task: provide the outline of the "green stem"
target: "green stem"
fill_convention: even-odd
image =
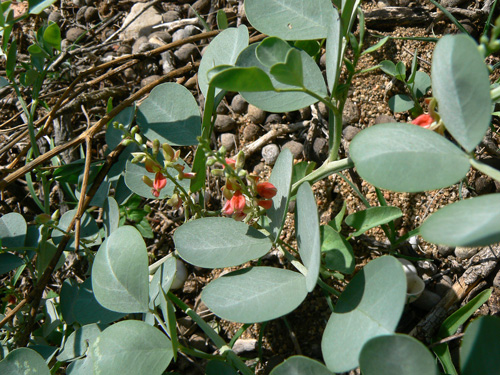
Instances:
[[[317,281],[321,288],[338,297],[342,294],[341,293],[327,284],[326,284],[319,276]]]
[[[491,90],[490,94],[493,102],[498,102],[496,101],[500,100],[500,86],[497,87]]]
[[[302,183],[306,181],[312,184],[334,173],[336,173],[346,169],[352,168],[354,165],[353,161],[349,158],[339,160],[331,161],[327,160],[324,164],[314,171],[293,184],[291,191],[291,195],[295,195],[299,187]]]

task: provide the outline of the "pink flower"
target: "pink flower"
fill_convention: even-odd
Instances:
[[[423,114],[411,121],[411,123],[419,126],[425,128],[429,128],[434,121],[434,119],[428,114]]]
[[[164,188],[166,186],[167,180],[165,176],[160,172],[156,172],[155,178],[153,182],[153,186],[151,191],[153,195],[154,196],[158,198],[160,194],[160,190]]]
[[[272,206],[272,201],[267,199],[257,200],[257,204],[267,210],[268,208],[269,210]]]
[[[277,192],[277,188],[272,184],[269,182],[261,182],[256,185],[256,190],[258,195],[263,198],[268,199],[269,199],[275,196]]]
[[[236,160],[231,158],[226,158],[225,160],[227,165],[234,169],[235,168]]]
[[[240,191],[236,191],[230,200],[227,201],[224,206],[222,210],[222,212],[226,215],[231,215],[234,213],[238,214],[242,214],[246,206],[246,200],[245,198]]]

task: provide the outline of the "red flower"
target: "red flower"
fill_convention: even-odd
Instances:
[[[269,182],[261,182],[256,185],[256,190],[258,195],[263,198],[268,199],[269,199],[275,196],[277,192],[277,188],[272,184]]]
[[[152,191],[151,191],[154,196],[158,198],[160,193],[160,190],[164,188],[166,186],[167,180],[165,176],[160,172],[157,172],[154,179],[153,184]]]
[[[420,126],[424,128],[428,128],[434,121],[434,119],[428,114],[422,114],[410,122],[413,124]]]
[[[231,215],[234,213],[239,214],[243,213],[243,211],[246,205],[246,201],[245,198],[240,191],[236,191],[230,200],[227,201],[224,206],[222,210],[222,212],[226,215]]]
[[[236,160],[231,158],[225,158],[226,164],[232,168],[234,169],[235,168]],[[225,166],[224,167],[225,169]]]
[[[257,204],[267,210],[268,209],[270,209],[272,205],[272,201],[267,199],[257,200]]]

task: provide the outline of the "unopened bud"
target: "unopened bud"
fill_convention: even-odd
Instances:
[[[247,175],[247,171],[245,170],[241,170],[238,172],[238,176],[241,178],[243,178]]]
[[[235,164],[235,168],[238,169],[243,168],[245,163],[245,156],[243,152],[244,151],[240,151],[237,155]]]
[[[215,164],[216,160],[215,158],[211,157],[209,157],[206,162],[206,165],[209,166],[213,166]]]
[[[59,219],[60,215],[60,210],[58,209],[51,215],[51,219],[55,221],[57,221]]]
[[[153,186],[153,182],[149,177],[144,175],[143,177],[142,175],[142,179],[144,183],[148,186],[152,188]]]
[[[137,143],[142,144],[144,143],[143,140],[142,136],[140,134],[136,133],[135,135],[134,133],[134,139],[135,139]]]
[[[133,136],[138,133],[140,129],[139,128],[138,126],[134,126],[131,130],[131,135]]]
[[[211,172],[212,175],[215,176],[220,177],[224,175],[224,171],[221,169],[212,169]]]
[[[171,161],[174,159],[175,153],[173,149],[168,143],[164,143],[162,146],[162,150],[164,157],[166,161]]]
[[[133,143],[132,139],[128,138],[127,139],[123,139],[121,143],[122,143],[122,145],[126,147]]]
[[[217,152],[218,152],[218,154],[223,155],[227,154],[225,153],[227,152],[225,147],[223,146],[221,146]]]

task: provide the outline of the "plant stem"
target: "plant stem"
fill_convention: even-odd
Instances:
[[[312,184],[334,173],[336,173],[346,169],[352,168],[354,165],[353,161],[349,158],[339,160],[331,161],[327,160],[324,164],[314,171],[301,179],[294,184],[291,189],[291,195],[295,195],[299,187],[302,183],[306,181]]]

